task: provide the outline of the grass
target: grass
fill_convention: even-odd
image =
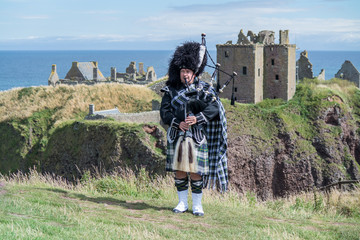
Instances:
[[[112,83],[114,84],[98,84],[93,86],[81,85],[72,86],[64,85],[59,85],[55,87],[48,86],[44,87],[34,87],[13,89],[8,91],[4,91],[0,93],[0,122],[15,119],[22,119],[30,117],[35,113],[47,109],[54,109],[56,110],[52,116],[55,125],[63,120],[67,120],[76,117],[84,117],[88,112],[89,104],[95,104],[96,110],[112,109],[116,106],[120,112],[135,112],[151,110],[151,100],[161,98],[144,86],[120,84]]]
[[[34,165],[39,166],[41,158],[39,156],[46,151],[51,133],[55,131],[65,122],[71,119],[80,121],[88,114],[89,104],[94,104],[97,110],[111,109],[117,107],[120,112],[135,112],[148,111],[152,109],[152,99],[161,99],[156,94],[144,86],[135,85],[117,84],[98,84],[93,86],[81,85],[72,86],[64,85],[59,85],[55,87],[48,86],[21,88],[0,92],[0,131],[3,138],[0,141],[0,173],[12,172],[20,169],[24,171]]]
[[[243,195],[230,191],[224,195],[208,190],[204,191],[203,204],[206,216],[202,218],[195,217],[190,213],[176,215],[170,212],[177,202],[172,176],[151,178],[142,170],[137,177],[131,172],[125,172],[119,175],[93,176],[88,175],[76,184],[71,184],[59,177],[39,173],[32,169],[28,174],[17,173],[7,177],[3,176],[0,179],[2,186],[0,190],[0,239],[359,239],[360,225],[360,192],[358,188],[350,192],[333,191],[328,196],[318,192],[314,203],[314,193],[305,193],[287,198],[263,202],[258,201],[253,193],[248,193]]]

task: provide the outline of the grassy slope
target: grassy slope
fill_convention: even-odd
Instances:
[[[0,141],[0,172],[5,173],[19,169],[25,171],[34,165],[38,166],[41,164],[38,156],[42,154],[46,149],[51,133],[64,121],[71,119],[81,120],[88,112],[89,104],[95,104],[96,110],[110,109],[117,107],[120,112],[137,112],[151,110],[151,99],[161,99],[155,94],[144,86],[125,85],[115,84],[100,84],[92,86],[79,85],[75,86],[39,87],[33,87],[17,89],[6,91],[0,93],[0,132],[3,137]]]
[[[189,213],[178,216],[171,213],[170,209],[176,205],[176,195],[171,178],[159,179],[154,184],[145,175],[136,179],[131,175],[124,177],[104,177],[96,180],[85,176],[77,186],[73,186],[53,177],[39,175],[33,170],[29,176],[16,175],[0,178],[0,184],[5,186],[0,189],[0,239],[170,239],[198,238],[204,239],[358,239],[360,230],[360,221],[359,190],[349,193],[334,192],[328,199],[326,195],[317,195],[315,202],[313,194],[305,194],[275,201],[260,202],[250,193],[241,196],[233,192],[221,196],[205,191],[204,208],[207,215],[203,218],[195,218]],[[89,103],[94,103],[97,109],[105,109],[117,106],[122,111],[123,106],[126,112],[150,109],[150,100],[155,97],[150,93],[148,99],[137,90],[131,92],[134,86],[124,89],[120,86],[106,85],[93,87],[80,86],[74,87],[65,86],[54,88],[27,88],[0,93],[0,128],[2,133],[6,133],[8,141],[3,141],[0,150],[6,152],[10,149],[13,155],[7,155],[9,163],[17,157],[36,155],[36,149],[41,152],[47,145],[48,134],[54,132],[63,121],[72,118],[80,118],[86,114]],[[300,85],[296,97],[287,103],[277,100],[267,100],[259,104],[230,106],[228,101],[224,101],[228,114],[229,122],[241,121],[245,124],[233,127],[240,132],[271,141],[278,128],[274,123],[274,117],[286,123],[285,128],[291,132],[295,131],[293,126],[300,126],[297,131],[303,138],[303,148],[307,149],[309,140],[316,134],[316,129],[310,124],[308,119],[314,118],[321,107],[325,107],[329,102],[320,101],[330,96],[340,96],[348,107],[343,108],[353,112],[355,122],[359,115],[359,90],[352,85],[342,82],[332,81],[319,83],[308,82]],[[20,145],[23,150],[15,151]]]
[[[109,176],[98,179],[89,178],[75,187],[66,183],[60,179],[49,176],[40,175],[33,171],[28,176],[14,175],[9,178],[0,178],[0,182],[5,185],[0,192],[0,239],[358,239],[360,230],[360,204],[358,200],[360,196],[359,189],[350,193],[341,193],[334,191],[328,199],[323,195],[318,195],[315,203],[312,194],[305,194],[275,201],[258,202],[253,194],[239,195],[231,191],[225,195],[219,195],[209,191],[205,191],[203,204],[206,216],[202,218],[195,217],[190,213],[176,215],[171,212],[177,201],[172,179],[169,177],[158,179],[154,182],[150,181],[145,173],[136,179],[132,173],[125,176]]]

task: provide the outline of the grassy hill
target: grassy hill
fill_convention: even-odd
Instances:
[[[227,111],[229,142],[229,168],[231,189],[225,196],[206,189],[204,198],[205,218],[196,218],[190,213],[175,216],[171,211],[177,202],[173,179],[162,172],[164,159],[164,133],[161,127],[155,124],[123,124],[111,120],[97,121],[86,121],[82,118],[87,114],[89,103],[95,104],[97,110],[108,109],[116,107],[122,112],[135,112],[151,110],[151,99],[161,99],[145,87],[114,84],[83,86],[32,87],[0,92],[0,171],[5,175],[0,175],[0,239],[226,239],[359,239],[360,225],[360,191],[357,185],[345,192],[333,191],[329,194],[313,191],[313,187],[322,186],[342,178],[353,179],[359,177],[360,146],[359,142],[360,104],[360,91],[352,83],[335,79],[331,81],[306,80],[298,85],[295,97],[287,102],[278,99],[266,100],[257,104],[238,104],[231,106],[229,100],[222,100]],[[24,171],[7,175],[17,169]]]
[[[339,192],[335,190],[328,194],[310,192],[276,200],[258,201],[255,195],[251,193],[239,194],[235,191],[230,191],[224,195],[205,189],[203,204],[205,217],[195,217],[189,212],[177,216],[170,211],[177,203],[176,194],[172,177],[160,177],[152,181],[144,170],[136,177],[130,172],[119,175],[111,175],[100,177],[86,177],[75,185],[55,176],[40,174],[33,170],[27,174],[17,174],[10,177],[0,177],[0,239],[140,239],[292,239],[359,239],[360,225],[360,189],[350,192]]]
[[[160,98],[144,86],[137,86],[114,84],[98,84],[100,85],[90,86],[83,85],[71,86],[63,85],[55,87],[33,87],[17,89],[6,91],[0,93],[0,132],[3,137],[0,141],[0,173],[6,173],[18,170],[26,171],[33,166],[40,168],[41,162],[44,158],[43,154],[47,149],[48,143],[52,135],[61,124],[63,129],[67,120],[75,120],[82,121],[84,117],[88,114],[89,104],[94,104],[97,110],[111,109],[117,107],[120,112],[137,112],[151,110],[151,100]],[[73,124],[69,122],[66,124]]]

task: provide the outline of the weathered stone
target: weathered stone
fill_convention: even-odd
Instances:
[[[289,44],[289,30],[280,30],[279,33],[279,44]]]
[[[256,103],[261,101],[265,98],[281,98],[285,100],[291,99],[295,93],[296,86],[295,59],[296,51],[295,53],[296,46],[292,44],[281,45],[279,44],[273,44],[274,36],[272,31],[261,31],[258,37],[250,31],[248,34],[250,38],[257,41],[255,43],[247,44],[242,44],[248,41],[242,39],[246,36],[240,31],[238,44],[223,44],[217,45],[217,61],[221,66],[221,70],[230,73],[237,72],[234,83],[234,93],[235,101],[246,103]],[[218,78],[219,87],[221,88],[229,78],[229,76],[220,71]],[[232,94],[232,82],[230,86],[224,89],[223,93],[220,93],[220,97],[231,98]]]
[[[95,61],[91,62],[73,62],[71,68],[66,75],[65,79],[61,79],[60,83],[65,84],[75,84],[75,81],[79,82],[88,81],[106,81],[106,79],[101,72],[98,67],[98,63]],[[87,84],[94,84],[94,82],[90,83]]]
[[[59,79],[56,69],[56,64],[53,64],[52,66],[52,70],[50,75],[48,79],[48,85],[50,86],[54,86],[59,83]]]
[[[152,100],[152,108],[153,112],[155,110],[160,110],[160,102],[157,100]]]
[[[139,62],[139,69],[138,73],[141,75],[145,75],[146,74],[144,70],[144,63],[143,62]]]
[[[360,73],[350,61],[346,60],[342,65],[341,69],[335,74],[335,77],[338,78],[349,80],[349,81],[354,82],[357,87],[360,87]]]
[[[115,67],[111,67],[111,81],[116,81],[117,80],[116,69]]]
[[[150,82],[152,81],[156,81],[157,79],[157,77],[154,69],[152,66],[147,68],[146,76],[145,80]]]
[[[320,80],[325,80],[325,69],[321,69],[321,71],[318,76],[317,78]]]
[[[255,43],[261,43],[265,45],[274,44],[275,40],[275,33],[272,31],[264,30],[260,32],[259,33],[257,38],[257,42]]]
[[[252,43],[248,40],[247,36],[245,36],[242,29],[241,29],[238,35],[238,39],[237,44],[246,45],[246,44],[250,44]]]
[[[135,73],[136,75],[137,71],[136,66],[136,62],[132,61],[126,69],[126,73],[130,74],[134,74]]]
[[[313,78],[313,72],[312,67],[313,67],[311,62],[309,61],[308,57],[308,53],[305,49],[304,51],[300,53],[300,56],[299,61],[298,59],[296,63],[297,67],[297,79],[300,80],[304,79],[305,78]]]

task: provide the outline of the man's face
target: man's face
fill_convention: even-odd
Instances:
[[[189,83],[189,85],[193,83],[195,76],[193,71],[189,69],[181,69],[180,71],[180,75],[181,81],[184,85],[186,83],[185,80],[186,78],[188,85]]]

